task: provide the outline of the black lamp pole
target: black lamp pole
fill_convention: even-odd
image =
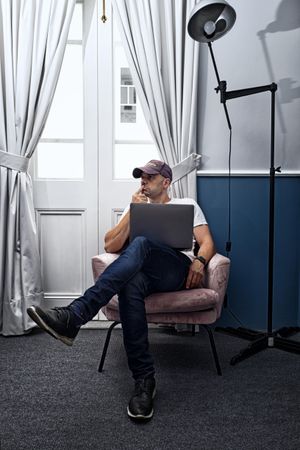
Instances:
[[[231,91],[227,91],[227,85],[226,81],[220,81],[216,63],[213,52],[211,42],[208,42],[210,52],[218,84],[216,92],[220,92],[220,100],[224,107],[225,114],[229,130],[231,130],[231,125],[226,103],[227,100],[269,91],[271,92],[271,133],[270,156],[269,193],[269,226],[268,259],[268,307],[267,332],[259,332],[241,327],[236,329],[230,327],[224,328],[217,328],[216,330],[240,337],[252,341],[248,346],[231,359],[230,363],[233,365],[269,347],[273,347],[295,353],[300,353],[300,343],[286,338],[291,335],[300,331],[299,327],[282,328],[273,332],[273,280],[274,258],[274,223],[275,201],[275,173],[280,171],[280,167],[274,168],[275,154],[275,96],[277,89],[277,84],[273,83],[266,85]]]

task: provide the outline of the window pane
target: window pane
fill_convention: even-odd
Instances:
[[[136,95],[136,90],[132,83],[132,77],[128,75],[129,69],[125,53],[121,44],[117,43],[114,48],[114,102],[115,140],[119,141],[124,140],[153,141],[153,139],[147,124],[139,101]],[[131,109],[131,113],[129,115],[125,115],[125,111],[122,106],[125,102],[123,101],[125,97],[125,89],[127,89],[127,104],[135,104],[136,108]]]
[[[42,138],[83,138],[83,88],[82,65],[82,45],[67,45],[62,67],[59,78],[58,83],[47,121],[43,133]]]
[[[133,85],[132,77],[130,71],[128,67],[122,67],[121,70],[121,85]]]
[[[64,179],[82,179],[84,175],[83,154],[83,143],[39,143],[37,149],[37,178]]]
[[[75,6],[70,27],[68,38],[68,40],[82,40],[82,3],[76,3]]]
[[[113,172],[114,179],[132,179],[132,169],[136,166],[145,164],[149,159],[159,159],[158,151],[153,141],[153,138],[146,122],[142,108],[136,93],[136,88],[133,83],[132,75],[129,68],[126,56],[117,27],[116,21],[114,21],[114,90],[114,124],[115,142],[113,163],[114,167]]]
[[[134,87],[130,87],[128,88],[129,92],[129,103],[131,104],[135,104],[136,102],[136,91]]]
[[[154,144],[116,144],[114,151],[114,179],[132,179],[132,171],[134,167],[141,166],[147,162],[152,159],[159,159],[158,151]]]
[[[123,105],[125,106],[121,106],[121,117],[120,119],[121,123],[135,123],[136,121],[136,108],[135,106],[127,105]]]
[[[121,87],[121,98],[120,102],[123,104],[127,104],[128,101],[127,100],[128,94],[127,96],[128,90],[128,88],[126,87]]]

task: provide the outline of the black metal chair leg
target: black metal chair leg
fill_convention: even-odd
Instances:
[[[104,346],[102,353],[101,360],[99,365],[98,372],[102,372],[106,356],[109,344],[112,331],[116,325],[117,325],[121,322],[117,321],[114,321],[110,326],[108,330]]]
[[[217,352],[216,348],[213,334],[211,329],[209,326],[201,324],[204,327],[207,332],[209,336],[211,347],[218,375],[222,376],[222,372],[221,369]]]

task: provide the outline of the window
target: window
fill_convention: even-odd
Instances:
[[[114,133],[114,179],[132,179],[132,167],[142,165],[150,159],[159,159],[158,151],[154,143],[137,96],[123,46],[121,40],[117,27],[116,21],[114,21],[113,40],[114,46],[113,50],[114,54]]]
[[[121,67],[120,80],[120,123],[136,123],[136,91],[133,82],[131,74],[129,68],[125,67]]]
[[[83,60],[83,9],[85,5],[83,1],[78,0],[75,7],[70,29],[64,58],[55,94],[47,121],[36,151],[36,165],[35,176],[39,179],[58,179],[71,180],[84,179],[84,136],[84,101],[83,96],[84,82],[83,75],[84,71]],[[112,117],[114,134],[112,145],[113,159],[113,179],[132,179],[132,166],[141,165],[151,159],[159,159],[159,154],[147,125],[136,91],[116,23],[114,19],[113,24],[113,108],[114,112]],[[107,61],[100,58],[99,67],[105,67]],[[111,121],[110,113],[104,120]],[[111,102],[111,96],[103,102]],[[107,76],[111,76],[110,68],[107,72]],[[104,105],[104,109],[109,110],[108,105]],[[100,95],[99,102],[103,101],[103,97]],[[107,26],[100,23],[99,26]]]
[[[37,178],[58,179],[80,179],[84,177],[83,124],[83,87],[82,38],[82,3],[77,2],[75,7],[62,66],[54,97],[45,127],[37,148],[37,165],[36,174]]]

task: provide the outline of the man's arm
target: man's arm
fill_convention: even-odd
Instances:
[[[197,256],[202,256],[208,262],[212,257],[216,253],[214,244],[208,225],[201,225],[194,228],[194,236],[200,248]],[[203,276],[204,270],[204,263],[196,259],[192,263],[190,267],[189,272],[187,279],[186,286],[187,289],[194,288],[198,287]]]
[[[112,253],[116,253],[120,251],[124,246],[129,237],[130,231],[130,215],[129,210],[122,218],[118,224],[106,233],[104,240],[104,247],[106,252]],[[147,203],[148,199],[143,193],[141,187],[137,192],[133,194],[132,199],[132,203]]]
[[[104,247],[106,252],[112,253],[116,253],[120,251],[123,247],[129,237],[129,210],[116,226],[110,230],[105,234],[104,243]]]

